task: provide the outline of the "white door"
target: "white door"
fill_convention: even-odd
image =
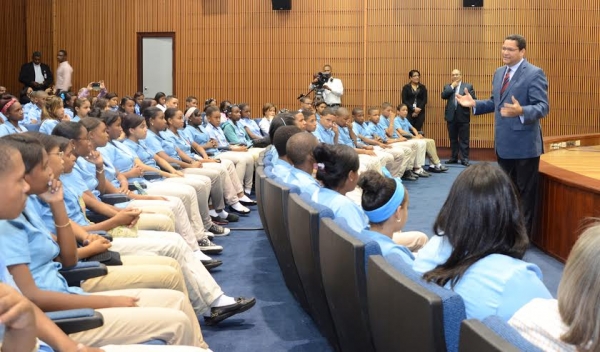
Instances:
[[[173,94],[173,38],[165,37],[142,37],[142,72],[143,92],[146,97],[154,97],[157,92],[163,92],[167,95]]]

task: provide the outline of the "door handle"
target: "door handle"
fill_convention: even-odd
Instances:
[[[148,89],[148,87],[144,87],[144,90],[147,91]]]

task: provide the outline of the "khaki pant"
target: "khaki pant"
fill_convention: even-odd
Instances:
[[[138,352],[142,351],[147,352],[210,352],[210,350],[202,348],[185,346],[164,346],[142,345],[108,345],[100,347],[106,352]]]
[[[174,177],[165,179],[165,182],[171,183],[184,184],[193,187],[196,192],[197,205],[204,228],[206,231],[212,224],[212,222],[209,211],[209,200],[211,188],[211,179],[207,176],[191,174],[187,173],[184,177]],[[192,224],[197,224],[197,222],[193,220]]]
[[[416,252],[422,248],[428,241],[427,235],[419,231],[400,231],[402,232],[397,232],[393,234],[393,241],[397,244],[407,247],[411,252]]]
[[[137,307],[125,308],[109,308],[97,309],[104,317],[104,326],[70,335],[72,339],[86,345],[97,346],[108,344],[138,344],[153,340],[163,340],[169,344],[184,345],[208,348],[208,346],[204,341],[197,318],[185,295],[179,291],[160,289],[129,289],[91,293],[95,295],[110,296],[125,296],[138,298]]]
[[[415,158],[415,154],[410,146],[404,146],[399,143],[395,143],[389,146],[391,148],[379,149],[383,152],[392,154],[394,158],[394,161],[400,164],[398,171],[398,176],[402,176],[406,170],[411,169]],[[416,149],[416,145],[414,148]]]
[[[223,184],[225,175],[220,172],[220,171],[202,167],[203,168],[191,168],[183,169],[184,174],[200,175],[209,177],[211,181],[210,196],[211,202],[214,209],[224,209],[225,206],[224,201],[224,193],[223,195],[224,186]]]
[[[238,194],[243,192],[243,187],[237,175],[235,167],[233,162],[224,158],[220,163],[204,163],[203,168],[218,170],[223,176],[224,195],[225,201],[227,205],[231,205],[235,204],[239,202]]]
[[[165,256],[175,259],[180,264],[190,301],[196,314],[200,316],[209,312],[210,306],[223,292],[214,279],[199,260],[195,258],[194,254],[182,238],[178,234],[165,232],[147,231],[138,231],[138,238],[114,238],[113,243],[112,250],[117,251],[123,255],[152,256]]]
[[[423,138],[426,142],[426,151],[428,156],[430,160],[430,166],[434,166],[440,163],[440,160],[437,154],[437,151],[435,142],[433,139]]]
[[[168,209],[164,207],[146,206],[142,209],[142,213],[137,223],[137,228],[144,230],[171,231],[175,230],[174,220],[174,216],[172,212]]]
[[[377,172],[381,174],[382,161],[379,157],[375,156],[372,156],[364,154],[358,154],[360,165],[358,173],[361,174],[366,171],[368,170],[372,170]]]
[[[246,152],[222,152],[214,157],[223,160],[229,160],[234,163],[236,171],[238,178],[243,185],[244,189],[251,189],[253,184],[254,165],[255,159],[250,153]]]

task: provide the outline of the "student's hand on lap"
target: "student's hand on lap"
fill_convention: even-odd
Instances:
[[[109,299],[109,303],[110,307],[137,307],[137,303],[139,300],[139,298],[124,296],[110,296]]]

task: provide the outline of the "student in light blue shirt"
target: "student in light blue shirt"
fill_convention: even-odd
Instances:
[[[18,100],[14,97],[6,94],[0,102],[0,112],[7,118],[6,122],[0,125],[0,137],[3,136],[16,133],[22,133],[27,131],[24,127],[20,126],[20,123],[23,119],[23,112],[22,107]]]
[[[541,270],[535,265],[522,260],[529,243],[519,205],[519,200],[509,176],[498,167],[488,162],[471,166],[461,173],[455,181],[434,225],[435,235],[419,253],[413,266],[416,271],[423,274],[424,279],[452,290],[461,295],[465,303],[467,318],[483,319],[490,315],[497,315],[506,321],[518,310],[534,298],[551,298],[551,295],[543,283]]]
[[[89,100],[84,98],[77,98],[74,103],[74,110],[75,114],[74,115],[71,119],[72,122],[78,122],[82,119],[88,116],[89,111],[90,112],[91,108],[91,104]]]
[[[243,103],[238,106],[241,111],[241,118],[238,123],[242,125],[247,135],[252,141],[253,145],[259,147],[265,147],[271,144],[269,140],[262,132],[257,121],[251,117],[251,110],[249,104]]]
[[[42,122],[40,127],[39,132],[50,135],[53,130],[64,117],[65,115],[63,103],[62,99],[55,96],[51,96],[48,100],[46,104],[47,116],[42,116]]]
[[[273,163],[273,169],[272,171],[275,176],[282,179],[287,177],[290,173],[293,167],[289,159],[286,154],[286,145],[289,139],[294,135],[298,133],[305,133],[296,126],[283,126],[276,131],[274,136],[273,145],[277,152],[279,156]]]
[[[324,187],[320,189],[312,195],[311,199],[315,202],[330,208],[334,213],[335,218],[339,217],[344,218],[349,226],[356,231],[362,231],[368,227],[368,220],[364,212],[360,207],[344,195],[348,192],[353,191],[356,187],[358,180],[359,159],[354,149],[344,145],[330,145],[322,143],[317,146],[313,152],[314,157],[317,164],[317,179],[322,182]],[[328,115],[323,115],[322,120]]]
[[[319,143],[317,139],[310,133],[297,133],[290,137],[286,144],[286,156],[293,166],[288,174],[281,178],[283,182],[297,186],[303,194],[311,196],[321,188],[320,184],[312,175],[314,168],[315,160],[313,155],[313,151]]]
[[[412,265],[414,257],[411,251],[417,251],[427,240],[427,236],[423,234],[402,233],[408,217],[408,194],[399,178],[393,179],[387,178],[374,171],[369,170],[362,174],[357,185],[362,188],[361,204],[369,220],[370,229],[362,232],[378,243],[384,257],[394,254],[400,255],[407,264]],[[414,244],[413,249],[395,242],[400,239],[407,244]]]
[[[334,111],[330,108],[325,108],[322,112],[319,121],[318,119],[317,127],[313,134],[319,141],[319,142],[333,145],[338,143],[339,135],[338,127],[334,124],[335,116]]]

